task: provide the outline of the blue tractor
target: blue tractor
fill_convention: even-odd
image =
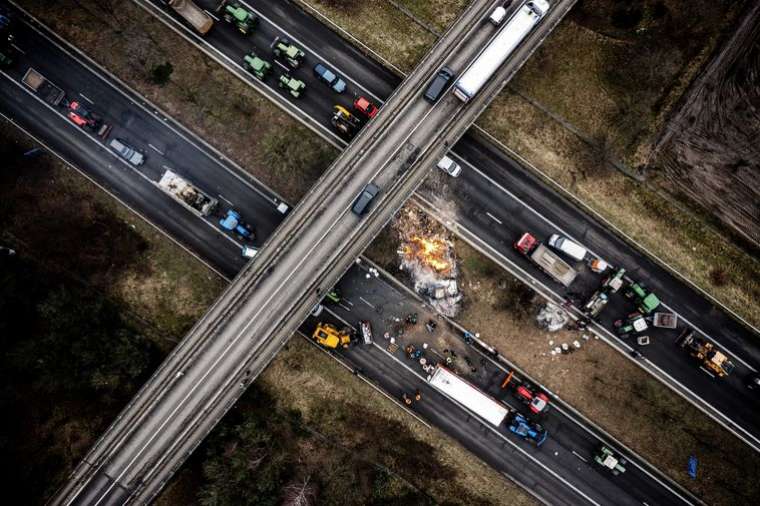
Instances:
[[[254,236],[252,227],[242,221],[241,216],[236,210],[229,209],[225,217],[219,220],[219,224],[223,229],[234,233],[241,238],[249,241],[254,239]]]
[[[509,430],[522,439],[533,441],[537,446],[541,446],[545,441],[548,435],[548,433],[541,425],[533,423],[521,414],[517,413],[512,420]]]

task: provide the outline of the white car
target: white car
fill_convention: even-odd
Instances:
[[[257,248],[245,245],[242,248],[242,256],[246,258],[252,258],[256,255],[258,251]]]
[[[588,253],[587,249],[565,237],[561,236],[557,234],[553,234],[547,242],[549,246],[557,250],[578,261],[583,261],[586,257]]]
[[[462,171],[462,167],[452,159],[448,156],[444,156],[437,164],[437,167],[447,173],[453,177],[458,177]]]

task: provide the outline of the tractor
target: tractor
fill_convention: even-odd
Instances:
[[[278,86],[286,91],[295,98],[299,98],[307,86],[304,82],[285,74],[281,74],[278,81]]]
[[[659,298],[653,293],[648,291],[643,283],[633,282],[624,290],[624,295],[628,298],[634,300],[637,310],[644,315],[648,315],[654,311],[660,304]]]
[[[219,220],[220,226],[225,230],[232,232],[240,238],[251,241],[254,239],[253,229],[250,225],[243,222],[240,213],[229,208],[225,217]]]
[[[276,37],[271,45],[274,56],[279,59],[284,61],[287,65],[293,69],[297,69],[305,56],[305,54],[300,48],[290,43],[289,39]]]
[[[627,471],[624,466],[628,463],[626,460],[618,455],[612,450],[603,444],[594,456],[594,460],[597,464],[611,472],[615,477]]]
[[[510,431],[522,439],[534,442],[539,447],[544,443],[549,433],[540,425],[536,423],[533,423],[524,416],[518,413],[516,413],[509,428]]]
[[[638,334],[645,331],[650,327],[645,317],[640,312],[635,312],[628,315],[626,318],[617,320],[613,324],[613,325],[617,334],[620,338],[625,339],[634,334]]]
[[[339,105],[335,105],[333,111],[333,115],[331,118],[331,123],[339,133],[348,138],[352,138],[357,132],[361,126],[361,122],[358,117],[352,114],[345,108]]]
[[[256,76],[259,80],[264,81],[267,76],[272,70],[272,65],[268,62],[255,55],[252,51],[250,54],[244,56],[244,68]]]
[[[223,0],[217,11],[223,9],[223,19],[230,24],[234,24],[243,35],[249,35],[252,31],[258,19],[254,14],[236,2],[228,2],[227,0]]]
[[[726,377],[734,370],[735,366],[725,354],[715,348],[714,344],[706,339],[695,335],[695,331],[686,329],[676,342],[680,347],[688,350],[691,356],[699,361],[704,369],[720,378]]]

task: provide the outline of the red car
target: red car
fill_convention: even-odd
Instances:
[[[527,386],[521,385],[516,390],[517,395],[521,400],[529,405],[531,412],[538,414],[542,413],[548,408],[549,402],[547,395],[542,392],[537,393]]]
[[[378,107],[376,106],[365,97],[358,97],[354,102],[353,107],[359,112],[367,118],[370,119],[374,118],[378,111]]]

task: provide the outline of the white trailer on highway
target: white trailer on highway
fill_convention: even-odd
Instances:
[[[496,71],[507,59],[514,50],[538,23],[550,7],[547,0],[530,0],[521,6],[503,26],[499,32],[458,79],[454,87],[454,94],[465,103],[472,99],[491,78]]]
[[[432,386],[495,426],[499,426],[509,413],[509,409],[503,404],[497,401],[472,385],[446,368],[438,365],[428,380]]]
[[[158,184],[162,190],[193,211],[203,216],[209,215],[217,206],[218,200],[210,196],[202,191],[197,187],[170,170],[166,170]]]

